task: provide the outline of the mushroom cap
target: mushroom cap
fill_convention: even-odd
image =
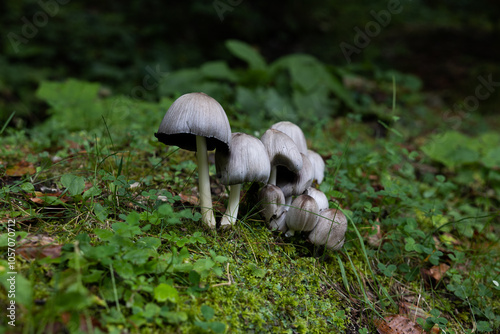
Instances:
[[[300,153],[302,160],[302,167],[298,173],[291,173],[288,171],[283,170],[283,168],[279,169],[277,173],[276,185],[280,187],[286,197],[294,195],[299,195],[303,193],[307,188],[311,186],[313,179],[313,174],[314,172],[313,167],[306,155]]]
[[[302,167],[302,158],[298,147],[290,137],[281,131],[273,129],[269,129],[261,136],[261,141],[264,145],[267,151],[271,166],[276,166],[280,165],[285,167],[296,174]]]
[[[307,155],[313,166],[314,172],[314,178],[317,182],[319,184],[323,181],[325,169],[325,162],[324,162],[322,157],[316,152],[311,150],[307,150]]]
[[[309,231],[313,230],[317,223],[319,210],[316,201],[311,196],[307,195],[301,195],[294,199],[286,215],[286,224],[290,230],[299,232],[304,231]]]
[[[284,121],[273,124],[270,129],[275,129],[281,131],[289,136],[296,144],[300,152],[307,155],[307,144],[305,136],[303,132],[299,126],[291,122],[287,121]]]
[[[334,209],[328,209],[320,211],[318,221],[315,228],[311,232],[307,238],[315,245],[324,245],[328,248],[334,250],[340,249],[344,245],[345,234],[347,230],[347,220],[344,214],[340,210]]]
[[[244,133],[237,132],[232,134],[229,147],[229,151],[221,151],[217,150],[215,154],[215,162],[218,176],[223,184],[228,185],[240,184],[246,182],[257,182],[266,183],[269,178],[271,168],[270,161],[263,143],[259,139]]]
[[[189,93],[181,96],[173,103],[167,111],[159,127],[158,131],[155,135],[159,141],[167,145],[173,145],[191,151],[196,151],[196,136],[201,136],[206,138],[207,146],[207,150],[221,149],[227,151],[231,136],[231,128],[226,113],[220,104],[213,98],[203,93]]]
[[[327,196],[321,191],[313,187],[308,187],[303,193],[312,197],[317,201],[318,207],[320,211],[325,210],[329,208],[329,204]]]
[[[260,202],[262,207],[262,211],[267,222],[270,222],[273,217],[278,217],[282,207],[285,203],[285,198],[281,189],[276,186],[271,184],[267,184],[260,190],[259,194]]]

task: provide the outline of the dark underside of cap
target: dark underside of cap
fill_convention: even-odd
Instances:
[[[155,137],[162,143],[166,145],[173,146],[177,146],[183,149],[191,151],[197,151],[196,146],[196,135],[183,133],[174,134],[154,133]],[[211,151],[215,149],[222,151],[228,151],[228,145],[213,137],[209,137],[211,138],[206,138],[207,146],[207,150]]]

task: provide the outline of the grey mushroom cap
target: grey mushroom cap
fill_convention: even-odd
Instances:
[[[286,171],[282,169],[278,169],[277,176],[276,185],[280,187],[284,193],[285,197],[302,194],[307,188],[311,186],[313,179],[314,172],[313,167],[307,156],[301,153],[302,163],[303,161],[302,168],[298,173],[291,173]]]
[[[285,198],[281,189],[275,185],[267,184],[260,191],[259,196],[263,214],[271,230],[276,231],[285,232],[287,228],[285,220],[287,212],[287,208],[288,207],[284,206],[285,202]]]
[[[299,171],[302,167],[302,158],[298,147],[290,137],[281,131],[273,129],[269,129],[262,135],[261,140],[267,150],[271,165],[272,166],[283,166],[295,173]]]
[[[347,220],[344,214],[340,210],[334,209],[320,210],[318,221],[315,228],[311,232],[307,238],[315,245],[323,245],[332,250],[338,250],[343,246],[347,229]]]
[[[270,129],[275,129],[281,131],[289,136],[296,144],[300,152],[307,155],[307,142],[304,134],[301,128],[297,125],[291,122],[287,121],[284,121],[273,124]]]
[[[269,178],[271,168],[270,161],[263,143],[259,139],[244,133],[237,132],[232,134],[229,147],[229,151],[221,151],[217,150],[215,154],[215,160],[217,175],[223,184],[228,185],[240,184],[246,182],[257,182],[266,183]]]
[[[196,136],[206,137],[207,149],[212,150],[216,149],[227,150],[231,137],[231,128],[226,113],[220,104],[213,98],[203,93],[189,93],[181,96],[173,103],[167,111],[163,119],[155,136],[161,142],[167,145],[177,146],[183,149],[192,151],[196,151]]]
[[[307,155],[313,166],[314,172],[314,178],[319,185],[323,180],[324,178],[325,167],[325,163],[322,157],[316,152],[311,150],[307,150]]]
[[[294,199],[286,215],[286,223],[288,227],[291,231],[295,231],[300,232],[305,231],[309,231],[313,230],[317,223],[319,210],[316,201],[311,196],[307,195],[301,195]]]
[[[320,211],[325,210],[329,208],[329,204],[327,196],[321,191],[313,187],[308,187],[303,193],[312,197],[317,201],[318,207]]]
[[[270,184],[266,184],[260,191],[259,196],[263,214],[267,222],[269,223],[273,217],[279,216],[283,207],[285,203],[285,198],[282,191],[279,187]]]

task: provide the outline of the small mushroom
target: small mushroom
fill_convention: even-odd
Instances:
[[[259,195],[263,214],[265,218],[268,223],[271,230],[277,230],[283,232],[287,230],[285,219],[286,215],[285,198],[281,189],[275,185],[267,184],[260,191]]]
[[[312,150],[308,150],[307,155],[312,164],[314,172],[314,177],[313,179],[320,185],[324,178],[325,167],[325,164],[322,157],[316,152]]]
[[[344,214],[340,210],[334,209],[328,209],[320,211],[318,221],[315,227],[311,232],[307,238],[315,245],[323,245],[332,250],[338,250],[343,246],[347,229],[347,220]]]
[[[295,231],[300,232],[306,231],[305,232],[313,230],[317,223],[319,210],[316,201],[311,196],[307,195],[301,195],[294,199],[286,215],[286,224],[289,229],[285,235],[289,236],[293,235]]]
[[[302,167],[303,161],[299,150],[297,146],[289,136],[278,130],[273,129],[269,129],[262,135],[261,140],[267,151],[271,166],[271,172],[269,180],[270,184],[276,185],[277,166],[283,166],[293,173],[297,173]]]
[[[327,196],[321,191],[313,187],[308,187],[303,193],[312,197],[317,201],[318,207],[320,211],[325,210],[329,208],[329,204]]]
[[[270,173],[270,162],[265,148],[263,144],[259,139],[247,134],[237,132],[232,134],[228,152],[222,151],[216,151],[215,156],[217,175],[221,180],[224,185],[229,185],[230,191],[228,205],[225,213],[221,221],[221,227],[235,224],[239,207],[241,186],[245,182],[258,182],[265,183],[268,181]]]
[[[221,105],[213,98],[203,93],[189,93],[181,96],[173,103],[167,111],[163,119],[155,136],[161,142],[167,145],[173,145],[188,150],[197,152],[197,156],[199,180],[200,203],[203,222],[211,228],[216,228],[216,223],[213,213],[211,196],[207,150],[227,151],[229,146],[231,135],[231,130],[229,122],[225,112]]]
[[[307,144],[305,136],[303,132],[299,126],[291,122],[287,121],[284,121],[273,124],[270,129],[275,129],[281,131],[289,136],[296,144],[300,152],[307,155]]]

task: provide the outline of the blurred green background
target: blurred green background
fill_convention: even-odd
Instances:
[[[159,101],[162,94],[153,79],[149,81],[151,89],[141,90],[133,87],[144,86],[145,77],[154,73],[170,73],[182,68],[197,67],[208,61],[219,60],[227,62],[231,68],[245,65],[242,61],[232,56],[224,44],[229,39],[241,40],[252,46],[269,62],[291,53],[306,53],[337,69],[362,73],[373,73],[374,68],[385,70],[392,69],[418,76],[422,81],[424,90],[436,92],[449,104],[474,93],[478,76],[492,74],[493,81],[500,82],[500,46],[500,2],[492,0],[386,1],[361,0],[353,2],[328,0],[270,2],[262,0],[247,1],[241,0],[194,1],[126,0],[122,1],[90,0],[85,1],[53,0],[5,0],[0,3],[0,27],[2,42],[0,46],[0,121],[2,125],[15,110],[17,112],[9,125],[18,128],[31,127],[47,119],[47,105],[34,94],[43,80],[60,81],[70,78],[102,83],[100,94],[123,94],[151,101]],[[367,46],[352,54],[352,62],[347,61],[340,46],[343,42],[353,45],[357,34],[355,27],[364,31],[368,22],[374,21],[373,12],[387,11],[391,3],[398,5],[401,11],[390,16],[390,22],[371,38]],[[492,94],[491,98],[481,103],[478,112],[487,114],[495,111],[500,94]]]

